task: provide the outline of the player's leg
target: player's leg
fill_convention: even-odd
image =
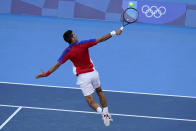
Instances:
[[[91,73],[84,73],[86,74],[82,74],[78,76],[77,84],[81,86],[80,87],[85,98],[89,106],[94,110],[101,114],[102,112],[102,108],[95,102],[93,98],[93,94],[95,90],[93,87],[91,80],[92,76],[91,78]]]
[[[111,115],[110,115],[108,110],[107,101],[103,91],[102,91],[101,87],[97,87],[99,88],[96,88],[96,92],[99,97],[100,102],[103,108],[103,112],[102,110],[104,116],[102,117],[106,117],[107,121],[106,119],[106,122],[109,126],[110,121],[112,121],[112,119]]]
[[[88,104],[91,108],[99,113],[103,112],[102,111],[101,107],[94,101],[93,94],[90,95],[86,96],[85,97],[85,98]]]
[[[108,107],[106,98],[101,88],[100,80],[99,77],[99,73],[96,71],[93,72],[92,83],[93,87],[96,91],[96,92],[99,97],[100,103],[102,106],[103,107],[103,111],[107,109],[107,113],[108,111]]]
[[[102,112],[102,108],[99,106],[100,105],[95,102],[93,97],[94,89],[91,83],[88,84],[82,85],[81,86],[81,87],[83,94],[84,95],[87,102],[90,107],[94,110],[101,114]]]
[[[100,84],[99,75],[97,71],[96,70],[93,74],[92,84],[94,88],[95,89],[97,94],[99,97],[100,102],[103,108],[102,115],[103,121],[104,119],[104,123],[107,127],[108,126],[110,125],[110,121],[112,121],[111,115],[110,115],[108,110],[107,101],[105,96],[101,88]]]
[[[101,87],[97,87],[99,88],[96,88],[96,92],[99,97],[100,103],[101,104],[103,108],[107,107],[107,101],[103,91],[102,91]]]

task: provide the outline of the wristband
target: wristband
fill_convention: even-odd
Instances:
[[[120,29],[122,31],[124,29],[123,25]]]
[[[45,76],[49,76],[51,73],[52,72],[48,71],[45,73]]]
[[[112,31],[110,34],[113,36],[116,35],[116,31]]]

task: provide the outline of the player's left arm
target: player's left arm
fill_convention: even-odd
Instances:
[[[59,63],[58,61],[56,64],[51,67],[48,71],[48,72],[45,73],[41,68],[41,73],[36,76],[36,79],[43,77],[47,77],[49,75],[53,72],[57,70],[61,65],[60,61]]]
[[[116,35],[120,35],[122,33],[122,29],[117,30],[113,31],[112,32],[102,36],[102,37],[96,39],[96,42],[99,43],[107,40],[113,36]]]

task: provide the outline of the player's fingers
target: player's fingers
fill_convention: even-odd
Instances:
[[[122,30],[119,30],[119,36],[122,32]]]
[[[40,75],[38,75],[37,74],[36,79],[40,78]]]
[[[36,79],[43,77],[44,77],[43,74],[40,74],[36,76]]]

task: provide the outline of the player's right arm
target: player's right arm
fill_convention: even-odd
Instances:
[[[41,68],[41,73],[36,76],[36,79],[43,77],[46,77],[56,70],[61,66],[61,63],[57,62],[56,64],[51,67],[48,71],[48,72],[45,73]]]
[[[36,79],[49,76],[52,72],[56,71],[59,67],[69,59],[69,53],[68,53],[70,49],[71,48],[68,48],[64,50],[64,51],[58,60],[56,64],[51,67],[46,73],[41,69],[41,73],[36,76]]]
[[[114,35],[120,35],[122,33],[122,29],[118,29],[120,30],[112,31],[112,32],[102,36],[102,37],[96,39],[96,42],[99,43],[107,40],[113,36]]]

